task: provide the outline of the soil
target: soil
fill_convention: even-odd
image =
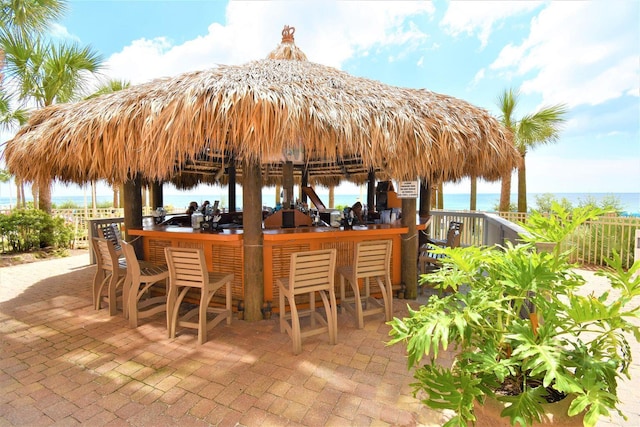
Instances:
[[[55,250],[44,249],[36,251],[20,253],[0,253],[0,268],[4,267],[36,262],[48,259],[55,258],[78,255],[87,254],[88,256],[88,248],[75,248],[77,249]]]

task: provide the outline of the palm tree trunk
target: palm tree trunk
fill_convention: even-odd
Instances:
[[[510,202],[511,180],[511,170],[507,171],[509,172],[504,173],[502,178],[501,185],[501,191],[499,205],[499,212],[510,212]]]
[[[94,217],[98,217],[97,210],[97,204],[96,185],[96,181],[91,181],[91,191],[92,209]]]
[[[45,181],[47,182],[43,182],[38,185],[38,198],[39,196],[38,205],[39,209],[50,214],[52,209],[51,190],[51,184],[50,180]]]
[[[526,177],[526,173],[525,156],[524,153],[521,157],[521,164],[518,168],[518,212],[523,213],[527,213],[527,200]]]
[[[31,190],[33,202],[33,208],[38,210],[39,206],[39,188],[38,184],[34,182],[33,184],[32,182]]]
[[[476,211],[477,201],[477,177],[473,176],[471,176],[470,181],[470,211]]]
[[[115,208],[119,208],[120,204],[119,203],[119,189],[117,185],[113,185],[112,187],[113,193],[113,207]]]

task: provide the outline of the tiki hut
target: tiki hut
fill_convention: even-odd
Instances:
[[[281,44],[265,59],[238,66],[222,65],[209,69],[156,80],[82,102],[49,106],[33,113],[29,121],[5,147],[4,156],[9,170],[23,180],[44,183],[54,180],[79,183],[102,179],[115,184],[123,183],[132,198],[125,208],[126,226],[140,226],[142,221],[139,198],[140,180],[160,183],[174,180],[186,187],[199,182],[214,182],[232,168],[244,187],[244,233],[245,259],[262,260],[261,201],[261,184],[291,172],[292,167],[286,153],[296,153],[310,182],[335,183],[346,177],[357,182],[364,182],[372,171],[397,180],[450,181],[472,176],[496,179],[515,166],[519,158],[508,133],[489,113],[462,100],[425,90],[391,86],[374,80],[353,76],[337,69],[310,62],[294,43],[294,28],[285,27]],[[260,310],[261,265],[245,265],[245,280],[255,286],[255,293],[247,288],[246,317]],[[417,243],[408,236],[409,245],[406,252],[407,286],[415,286]],[[406,207],[409,219],[415,213],[415,200],[408,200]],[[409,233],[415,233],[415,222]]]

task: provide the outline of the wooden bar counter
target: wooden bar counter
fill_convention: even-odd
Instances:
[[[354,227],[353,231],[327,227],[303,227],[284,229],[263,229],[263,253],[264,299],[271,302],[276,308],[278,299],[276,279],[280,277],[287,277],[289,273],[290,254],[294,252],[333,248],[337,248],[337,266],[347,265],[352,262],[356,243],[367,240],[390,239],[392,243],[391,278],[394,287],[399,287],[401,280],[401,236],[409,230],[398,223],[392,224],[380,224]],[[232,296],[235,301],[244,299],[244,287],[243,272],[244,268],[243,233],[241,229],[230,229],[218,232],[205,232],[186,227],[166,226],[154,226],[149,228],[127,230],[128,236],[141,236],[144,255],[144,259],[159,264],[165,264],[164,248],[168,246],[199,248],[204,250],[209,271],[233,273]],[[336,287],[340,279],[336,276]]]

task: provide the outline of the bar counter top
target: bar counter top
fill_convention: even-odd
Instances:
[[[291,228],[263,229],[264,240],[280,240],[290,238],[294,235],[302,235],[309,239],[329,237],[329,234],[338,234],[344,237],[373,232],[379,235],[402,234],[407,232],[408,228],[401,225],[400,221],[390,224],[378,224],[354,225],[352,230],[344,230],[343,228],[310,226]],[[127,230],[128,234],[135,236],[142,235],[153,237],[159,237],[167,233],[192,239],[226,241],[241,240],[243,232],[242,228],[232,228],[219,231],[203,231],[189,227],[171,226],[158,226],[154,225],[141,228],[131,228]],[[417,229],[424,229],[428,225],[430,218],[419,218],[417,222]]]

